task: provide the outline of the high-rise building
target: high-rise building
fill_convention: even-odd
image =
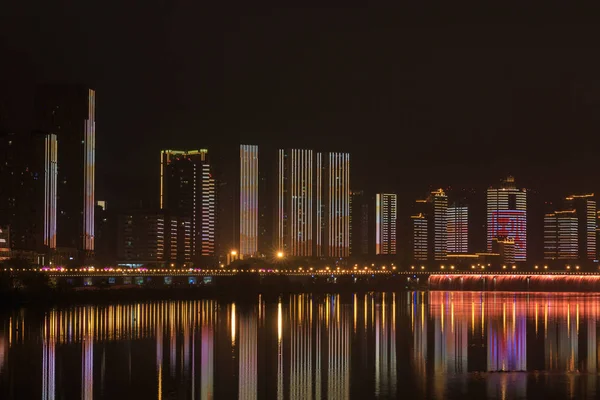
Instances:
[[[323,159],[323,178],[322,195],[317,196],[323,199],[323,203],[324,207],[317,207],[324,210],[323,216],[325,229],[323,237],[324,251],[319,255],[327,257],[342,258],[350,256],[350,155],[346,153],[329,152],[331,153],[318,153],[316,158]],[[317,175],[317,186],[319,186],[320,179]]]
[[[392,255],[396,254],[396,234],[397,212],[397,194],[381,193],[383,194],[376,194],[375,205],[375,218],[376,222],[375,243],[376,255]]]
[[[597,260],[596,237],[596,204],[593,193],[585,195],[570,195],[565,200],[565,209],[546,214],[544,218],[544,258],[550,260],[568,260],[584,262]]]
[[[353,256],[365,256],[369,255],[370,241],[369,228],[370,230],[370,222],[374,219],[370,214],[370,202],[364,191],[352,191],[350,197],[350,254]]]
[[[117,244],[117,255],[119,264],[128,264],[132,266],[140,266],[146,264],[171,264],[181,266],[192,261],[192,224],[190,218],[173,216],[166,212],[156,211],[135,210],[118,216]]]
[[[433,251],[433,259],[437,261],[440,260],[445,260],[447,257],[447,213],[448,199],[445,193],[442,189],[435,190],[437,191],[432,192],[429,198],[429,202],[433,204],[433,242],[434,246]]]
[[[0,137],[0,223],[11,228],[11,245],[13,249],[32,251],[43,253],[53,252],[57,246],[57,135],[38,132],[30,134],[5,134]]]
[[[566,208],[575,210],[577,217],[578,256],[578,259],[592,261],[597,260],[597,256],[596,228],[596,221],[597,205],[595,199],[595,195],[593,194],[573,195],[566,197]]]
[[[412,226],[412,236],[413,258],[416,261],[428,261],[429,257],[428,235],[428,218],[422,213],[411,216]]]
[[[190,219],[192,236],[191,243],[192,261],[202,263],[208,263],[215,256],[216,204],[216,191],[215,180],[212,174],[212,167],[208,158],[208,151],[203,149],[188,151],[166,150],[161,151],[160,194],[160,206],[162,210],[168,210],[171,215]]]
[[[48,150],[51,154],[55,152],[59,165],[57,190],[58,194],[56,232],[57,247],[77,248],[84,260],[93,255],[94,248],[95,174],[95,91],[79,85],[46,85],[38,88],[36,96],[36,128],[47,134],[56,135],[58,146],[57,151],[52,138],[48,144]],[[52,231],[47,231],[46,235],[50,243],[52,242]]]
[[[317,252],[322,241],[316,220],[321,221],[322,217],[321,210],[317,210],[317,203],[320,198],[322,181],[317,182],[317,170],[321,168],[317,163],[313,150],[289,149],[280,149],[278,153],[277,194],[277,202],[275,222],[276,227],[275,244],[276,249],[290,256],[299,256],[310,257],[315,254],[315,236],[317,236]]]
[[[525,261],[527,257],[527,199],[526,190],[516,188],[514,177],[510,176],[503,180],[500,187],[487,189],[487,248],[488,252],[492,252],[492,243],[494,238],[508,238],[514,240],[515,244],[515,261]]]
[[[415,201],[417,214],[411,217],[413,232],[413,256],[414,260],[425,261],[442,261],[447,259],[448,215],[448,199],[442,188],[431,192],[427,199]]]
[[[248,145],[240,145],[240,176],[239,217],[239,253],[241,257],[252,256],[256,255],[258,251],[259,225],[259,171],[258,146]]]
[[[557,211],[553,213],[547,213],[544,217],[544,258],[548,260],[574,260],[578,259],[578,219],[575,210],[567,210],[565,211]]]
[[[349,182],[350,158],[348,153],[315,153],[311,150],[290,149],[278,151],[277,172],[277,200],[275,220],[275,248],[289,256],[304,257],[320,256],[341,258],[349,256],[350,242],[350,193]]]
[[[466,254],[469,250],[469,226],[468,207],[465,205],[454,204],[447,208],[447,250],[448,254]]]

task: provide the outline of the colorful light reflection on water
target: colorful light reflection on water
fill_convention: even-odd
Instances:
[[[40,311],[26,308],[0,315],[0,399],[58,398],[106,399],[237,398],[320,399],[369,398],[454,398],[468,396],[475,398],[556,397],[596,397],[599,359],[597,321],[600,315],[600,296],[570,293],[425,292],[315,296],[309,294],[286,296],[277,301],[266,302],[258,297],[255,302],[179,301],[60,308]]]

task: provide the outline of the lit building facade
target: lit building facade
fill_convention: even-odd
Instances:
[[[259,169],[258,146],[248,145],[240,145],[240,192],[239,215],[240,231],[239,236],[240,238],[239,249],[241,257],[257,255],[258,251],[258,242],[259,228],[258,224],[259,216]]]
[[[11,254],[10,249],[11,251],[10,244],[10,228],[7,226],[0,226],[0,261],[4,260],[9,259]]]
[[[498,254],[501,263],[506,264],[513,264],[516,260],[516,249],[515,242],[513,238],[503,237],[497,237],[493,239],[492,249],[494,254]]]
[[[350,153],[343,153],[332,152],[328,153],[317,153],[317,159],[323,158],[323,173],[324,183],[322,187],[322,193],[319,193],[318,198],[322,198],[324,202],[323,207],[317,202],[319,211],[325,209],[323,225],[317,217],[318,226],[325,226],[323,238],[325,247],[323,252],[317,255],[328,257],[337,258],[344,258],[350,256]],[[317,177],[317,186],[319,186],[320,177]],[[316,245],[320,247],[319,241]]]
[[[413,258],[416,261],[428,261],[429,246],[428,245],[428,222],[427,217],[421,213],[416,215],[411,216],[412,228],[412,236]]]
[[[317,182],[317,161],[313,150],[291,149],[280,149],[278,153],[277,170],[277,214],[275,220],[276,227],[275,244],[276,250],[290,256],[300,256],[309,257],[315,254],[314,246],[322,243],[322,234],[318,228],[316,221],[322,221],[323,215],[321,210],[317,211],[317,201],[322,198],[316,194],[321,193],[322,177],[320,173],[318,177],[321,182]],[[316,242],[314,236],[319,235]]]
[[[135,210],[128,213],[119,215],[118,219],[117,242],[117,257],[120,264],[142,265],[147,264],[175,264],[181,266],[192,261],[192,224],[190,218],[173,216],[163,211],[153,211]]]
[[[596,218],[597,214],[596,205],[593,193],[584,195],[572,195],[565,198],[565,209],[546,214],[544,218],[544,258],[548,260],[568,260],[584,262],[597,260],[596,235]]]
[[[469,252],[468,246],[469,240],[469,231],[468,227],[469,221],[469,214],[467,206],[455,204],[447,208],[447,250],[448,254],[465,254]]]
[[[350,252],[350,157],[348,153],[316,153],[312,150],[296,149],[281,149],[278,153],[276,182],[277,192],[277,200],[275,220],[275,250],[294,257],[348,257]]]
[[[578,225],[577,216],[575,210],[569,210],[565,211],[557,211],[553,213],[544,214],[544,258],[548,260],[574,260],[578,259]]]
[[[12,234],[11,247],[15,250],[33,251],[41,254],[53,252],[57,246],[57,180],[58,174],[57,135],[37,132],[29,134],[9,134],[0,136],[0,225],[9,226]]]
[[[597,260],[596,223],[597,205],[594,194],[573,195],[569,196],[565,199],[567,208],[574,209],[577,217],[578,256],[577,258],[581,260],[593,261]]]
[[[431,192],[427,199],[416,200],[415,207],[418,214],[411,216],[413,235],[412,239],[413,245],[413,259],[416,261],[443,261],[447,259],[448,215],[448,199],[445,192],[440,189]]]
[[[43,244],[50,249],[56,249],[57,241],[57,197],[58,163],[57,136],[54,134],[45,134],[44,139],[44,205]]]
[[[207,149],[187,151],[167,150],[161,151],[160,187],[160,207],[175,216],[190,219],[192,237],[191,242],[192,261],[201,263],[215,256],[216,240],[216,185],[212,170],[212,166],[209,161]]]
[[[448,199],[445,193],[441,188],[431,193],[428,201],[433,205],[433,243],[434,247],[432,252],[434,260],[439,261],[446,260],[447,256],[447,215]]]
[[[516,261],[526,261],[527,255],[527,201],[526,190],[516,188],[514,177],[508,176],[498,188],[489,188],[487,191],[487,251],[491,252],[494,238],[509,238],[514,240],[515,244],[515,257]]]
[[[74,248],[80,250],[83,262],[93,256],[95,229],[95,156],[96,122],[95,113],[96,103],[94,90],[78,85],[45,85],[38,88],[36,96],[36,128],[48,134],[56,135],[56,141],[51,138],[48,144],[48,152],[55,157],[60,166],[57,170],[57,200],[56,238],[52,232],[53,221],[48,221],[50,228],[45,234],[47,243],[52,244],[55,239],[58,247]],[[58,149],[54,148],[58,142]],[[48,187],[52,187],[51,181]]]
[[[376,194],[375,205],[375,251],[377,255],[392,255],[396,254],[396,232],[397,210],[397,194],[382,193],[384,194]]]

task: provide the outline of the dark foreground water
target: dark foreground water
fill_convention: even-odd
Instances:
[[[522,294],[467,292],[413,292],[339,296],[292,295],[275,302],[218,302],[209,300],[89,306],[44,310],[28,308],[0,315],[0,399],[252,399],[257,398],[282,399],[457,398],[535,398],[595,398],[600,386],[599,375],[598,321],[600,314],[600,296],[579,294]]]

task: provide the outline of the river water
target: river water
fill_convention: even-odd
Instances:
[[[256,399],[359,399],[382,398],[431,399],[495,398],[499,399],[596,398],[600,385],[598,377],[599,358],[598,331],[600,312],[600,295],[568,293],[425,292],[375,293],[348,295],[292,295],[269,301],[224,302],[212,300],[144,302],[131,304],[91,305],[49,309],[27,308],[0,313],[0,399]]]

